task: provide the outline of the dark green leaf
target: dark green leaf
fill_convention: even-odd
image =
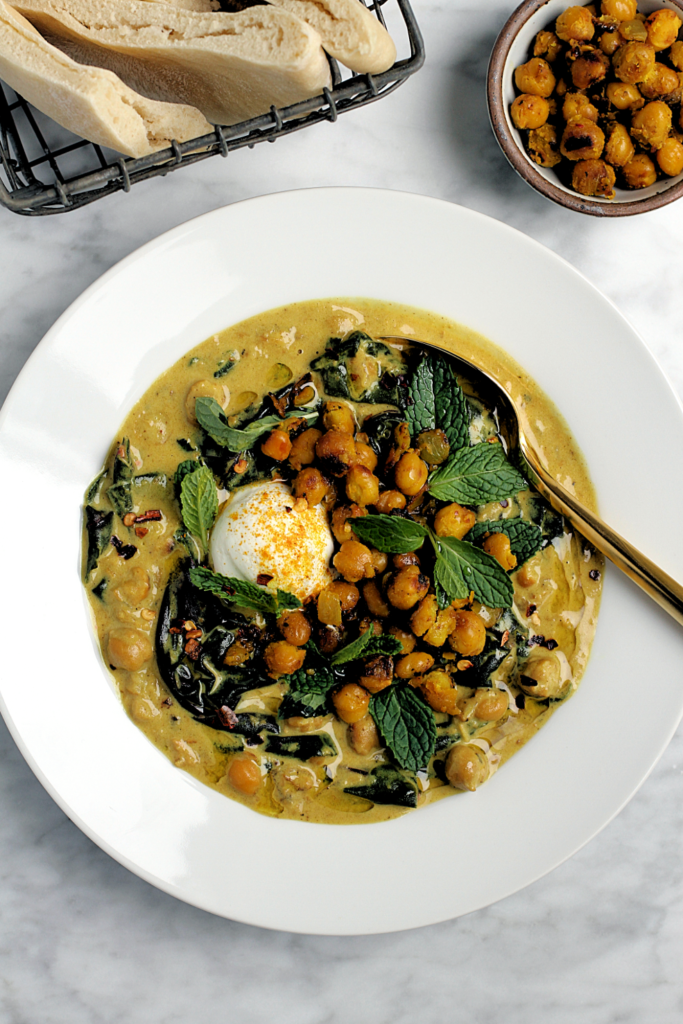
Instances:
[[[111,538],[113,521],[113,512],[103,512],[89,505],[85,506],[85,522],[87,537],[86,576],[96,567],[99,559],[109,543]]]
[[[182,479],[181,488],[181,510],[184,524],[191,534],[196,537],[205,550],[208,545],[208,534],[214,522],[218,509],[218,498],[216,486],[213,474],[209,468],[203,465],[198,465],[192,472],[188,472]]]
[[[235,351],[231,351],[225,358],[219,361],[217,370],[213,374],[214,378],[221,378],[229,373],[234,367],[240,358],[239,352]]]
[[[369,710],[387,746],[400,767],[413,771],[425,769],[434,753],[436,739],[436,727],[433,712],[417,695],[411,687],[392,685],[376,694],[371,698]]]
[[[400,354],[361,331],[354,331],[345,339],[331,338],[325,352],[311,363],[312,368],[321,374],[325,391],[330,397],[347,398],[366,403],[402,405],[404,389],[400,379],[405,372],[405,365]]]
[[[350,795],[360,797],[381,805],[394,805],[413,808],[417,807],[417,787],[415,781],[393,767],[389,765],[380,765],[372,771],[369,783],[345,788],[344,792]]]
[[[196,566],[189,569],[189,576],[192,583],[197,589],[210,592],[243,608],[248,608],[265,613],[278,614],[282,612],[301,608],[301,602],[296,596],[279,589],[274,592],[246,581],[231,577],[227,577],[204,566]]]
[[[187,452],[192,452],[197,450],[190,440],[185,438],[179,438],[176,442],[180,448]]]
[[[420,548],[428,534],[427,530],[417,523],[399,516],[392,516],[384,514],[377,514],[353,519],[353,530],[360,540],[382,552],[400,554],[414,551]]]
[[[289,689],[280,706],[279,713],[279,718],[302,717],[315,717],[325,713],[328,697],[331,690],[335,685],[336,680],[330,668],[323,664],[319,664],[310,676],[306,668],[302,668],[287,678]]]
[[[431,537],[438,556],[435,565],[435,577],[451,601],[467,597],[470,591],[474,591],[475,599],[490,608],[508,608],[512,606],[514,592],[511,579],[495,558],[468,542],[451,537]]]
[[[183,480],[188,475],[204,464],[200,457],[200,460],[192,459],[184,460],[179,463],[175,471],[174,478],[174,484],[179,495]]]
[[[447,358],[434,358],[434,383],[436,418],[436,425],[445,432],[453,451],[470,446],[469,428],[469,412],[466,398],[456,379],[452,366]]]
[[[356,660],[380,654],[392,656],[401,652],[402,648],[401,642],[391,635],[375,636],[372,627],[370,627],[354,641],[334,653],[331,658],[332,665],[337,666]]]
[[[105,467],[92,482],[86,492],[85,499],[86,503],[90,503],[96,500],[102,483],[108,474],[108,470]]]
[[[468,505],[478,505],[510,497],[521,491],[528,489],[528,483],[508,461],[501,444],[484,442],[471,447],[460,449],[430,477],[428,487],[431,494],[440,500]]]
[[[104,595],[106,590],[108,586],[108,581],[106,577],[103,577],[101,581],[94,587],[92,589],[92,593],[101,600],[104,601]]]
[[[476,523],[466,536],[469,543],[478,544],[482,542],[486,533],[501,532],[506,534],[510,540],[511,551],[517,559],[517,568],[542,549],[543,535],[538,526],[520,518],[511,518]]]
[[[250,449],[262,435],[278,427],[284,426],[287,422],[276,416],[267,416],[253,421],[242,429],[236,429],[229,426],[227,419],[218,402],[214,398],[200,397],[195,402],[195,413],[197,420],[204,430],[220,445],[235,453]],[[310,423],[319,415],[317,410],[306,412],[302,410],[299,415]]]
[[[117,449],[113,465],[113,482],[107,491],[107,496],[116,512],[121,518],[133,509],[133,503],[131,491],[131,485],[134,473],[134,469],[130,453],[130,443],[128,438],[123,438]]]
[[[328,756],[334,756],[338,754],[337,748],[328,733],[318,733],[299,736],[267,736],[266,752],[278,756],[286,756],[296,758],[300,760],[308,760],[313,757]]]
[[[422,431],[434,429],[436,424],[433,367],[432,359],[426,356],[421,359],[412,375],[408,387],[408,400],[406,408],[406,416],[413,438]]]

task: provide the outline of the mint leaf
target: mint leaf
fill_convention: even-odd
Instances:
[[[397,516],[392,516],[384,514],[376,514],[358,518],[353,520],[353,531],[362,542],[369,544],[381,552],[400,554],[414,551],[421,547],[428,533],[424,527],[410,520]]]
[[[107,496],[117,514],[122,517],[133,510],[133,503],[131,489],[131,485],[134,473],[134,469],[130,453],[130,443],[128,438],[123,438],[117,449],[113,465],[113,482],[107,491]]]
[[[437,559],[435,565],[435,578],[452,601],[467,597],[472,590],[477,601],[491,608],[511,608],[513,599],[513,584],[508,575],[495,558],[468,542],[451,537],[437,537],[432,534],[432,542],[437,553]]]
[[[188,474],[192,473],[198,468],[205,464],[201,458],[197,460],[191,459],[181,461],[176,468],[174,476],[174,485],[179,493],[183,481]]]
[[[343,791],[351,795],[360,797],[381,805],[395,805],[416,808],[417,804],[417,787],[414,780],[408,777],[391,765],[380,765],[371,772],[369,784],[347,787]]]
[[[528,483],[508,461],[501,444],[483,442],[468,448],[463,448],[458,451],[429,478],[428,489],[433,496],[440,500],[468,505],[478,505],[510,497],[521,491],[528,489]]]
[[[436,727],[433,712],[417,695],[410,687],[393,685],[379,692],[371,698],[369,710],[388,748],[401,768],[416,771],[425,769],[434,753],[436,741]]]
[[[242,429],[231,428],[220,405],[214,398],[200,397],[195,401],[195,415],[200,426],[220,445],[235,453],[250,449],[262,435],[276,428],[285,426],[287,421],[275,416],[268,416],[253,421]],[[304,418],[308,423],[318,418],[318,410],[302,412],[294,419]]]
[[[467,540],[474,544],[480,544],[483,540],[486,533],[503,532],[509,537],[511,550],[517,559],[517,568],[534,555],[541,549],[543,541],[542,531],[535,524],[520,518],[510,518],[476,523],[467,534]]]
[[[417,365],[408,385],[408,399],[406,409],[406,416],[412,436],[415,436],[424,430],[434,429],[436,424],[435,415],[435,405],[433,371],[433,364],[431,358],[424,356]]]
[[[188,531],[197,539],[206,551],[208,545],[208,534],[214,522],[218,509],[218,498],[214,476],[210,469],[203,465],[199,465],[192,472],[188,472],[182,479],[181,488],[181,509],[183,522]]]
[[[306,669],[302,668],[288,677],[289,690],[282,700],[278,713],[278,718],[302,717],[306,718],[315,717],[326,712],[328,696],[337,681],[333,673],[329,667],[323,664],[316,667],[314,674],[309,675]]]
[[[375,636],[371,626],[359,638],[333,653],[330,664],[336,666],[363,658],[381,654],[391,656],[398,654],[402,651],[402,644],[394,637],[390,635]]]
[[[434,385],[436,420],[437,426],[444,431],[454,452],[470,445],[468,404],[464,393],[457,382],[453,368],[447,358],[434,359]]]
[[[196,566],[189,569],[190,580],[197,589],[210,592],[241,607],[278,615],[282,612],[301,608],[301,602],[295,595],[279,589],[273,592],[244,580],[232,577],[227,577],[204,566]]]

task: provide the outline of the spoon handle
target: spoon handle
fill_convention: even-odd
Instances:
[[[538,491],[547,499],[554,509],[567,518],[578,532],[628,576],[679,623],[683,626],[683,587],[579,501],[551,476],[528,449],[526,445],[522,445],[524,455],[536,478],[534,483]]]

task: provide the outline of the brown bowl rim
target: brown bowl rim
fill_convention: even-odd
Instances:
[[[551,0],[523,0],[510,17],[499,34],[491,55],[487,77],[487,99],[490,120],[494,134],[504,154],[517,173],[533,188],[546,197],[576,212],[599,217],[617,217],[649,212],[669,204],[683,195],[683,180],[653,196],[620,203],[601,203],[576,194],[569,193],[548,181],[540,172],[536,171],[509,132],[503,98],[503,74],[506,61],[514,40],[520,30],[537,11],[548,4]],[[676,0],[669,1],[680,10],[683,16],[683,5]]]

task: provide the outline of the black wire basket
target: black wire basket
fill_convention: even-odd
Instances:
[[[322,121],[336,121],[340,114],[362,107],[391,93],[423,65],[425,44],[408,0],[363,0],[385,26],[390,18],[389,28],[400,52],[401,45],[406,53],[387,71],[377,75],[351,73],[330,59],[333,85],[318,96],[284,108],[272,107],[269,113],[229,127],[217,126],[212,133],[184,143],[173,142],[170,148],[141,158],[129,159],[85,140],[66,130],[38,111],[7,86],[0,84],[0,203],[13,212],[29,216],[54,214],[76,209],[120,190],[127,192],[138,182],[170,172],[216,155],[227,157],[231,151],[277,139]]]

